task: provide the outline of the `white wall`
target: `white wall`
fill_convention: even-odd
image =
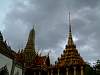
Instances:
[[[0,55],[0,68],[6,65],[7,65],[7,69],[8,69],[10,75],[12,64],[12,60],[8,58],[1,54]],[[22,75],[22,70],[19,68],[15,67],[14,75],[15,75],[18,70],[19,74],[20,75]]]

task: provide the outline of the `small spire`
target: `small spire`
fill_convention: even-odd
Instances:
[[[37,24],[34,24],[32,29],[34,30],[36,25]]]
[[[21,49],[21,53],[23,53],[23,49]]]
[[[20,49],[19,48],[18,53],[20,53]]]
[[[35,25],[34,24],[32,29],[34,29]]]
[[[69,32],[71,32],[71,27],[70,16],[70,11],[69,13]]]
[[[69,13],[69,34],[68,41],[68,45],[73,46],[71,45],[75,45],[74,44],[72,36],[71,26],[70,15],[70,11]]]

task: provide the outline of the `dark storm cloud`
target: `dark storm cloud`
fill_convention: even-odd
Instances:
[[[6,27],[5,32],[4,30],[5,37],[9,42],[9,43],[12,47],[13,48],[18,50],[18,48],[24,48],[25,45],[27,40],[28,34],[30,30],[32,27],[32,25],[37,24],[35,27],[36,33],[36,47],[39,49],[52,49],[51,53],[56,59],[62,52],[64,48],[61,47],[67,42],[68,22],[68,18],[67,16],[69,11],[71,11],[71,19],[73,35],[79,40],[76,40],[76,44],[78,47],[81,54],[86,60],[90,60],[90,58],[94,60],[96,57],[96,59],[99,57],[98,52],[100,52],[98,44],[99,46],[100,42],[99,40],[100,36],[99,34],[100,22],[100,1],[98,0],[58,0],[25,0],[19,1],[21,0],[17,0],[13,2],[12,9],[6,16],[4,23]],[[92,54],[89,56],[85,55],[88,51]],[[50,58],[53,59],[53,58],[54,57]],[[64,43],[62,42],[65,41]],[[90,49],[92,50],[87,50]]]

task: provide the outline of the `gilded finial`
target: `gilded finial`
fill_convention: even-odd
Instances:
[[[71,32],[71,28],[70,17],[70,11],[69,13],[69,32]]]
[[[72,36],[71,26],[70,17],[70,11],[69,13],[69,34],[68,41],[68,45],[74,45],[74,44]]]

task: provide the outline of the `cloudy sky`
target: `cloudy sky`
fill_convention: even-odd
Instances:
[[[18,51],[18,49],[24,48],[28,37],[29,32],[33,25],[35,25],[36,35],[36,48],[37,50],[41,50],[42,54],[45,54],[50,51],[50,56],[53,63],[57,58],[59,56],[63,53],[63,48],[64,50],[66,43],[67,45],[68,25],[68,13],[70,10],[71,14],[71,18],[72,30],[75,43],[79,52],[85,61],[89,62],[93,62],[98,59],[100,58],[100,28],[100,0],[0,0],[0,29],[2,32],[4,37],[7,41],[10,46],[16,51]]]

